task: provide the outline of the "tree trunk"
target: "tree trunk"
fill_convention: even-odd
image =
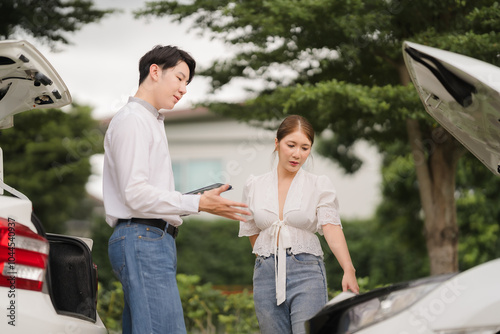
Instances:
[[[419,185],[421,202],[424,214],[424,229],[430,264],[431,275],[454,272],[458,271],[458,228],[456,220],[455,191],[455,179],[457,163],[464,150],[460,143],[441,127],[433,129],[427,140],[423,140],[424,137],[421,132],[418,121],[409,119],[407,123],[407,128],[416,170],[417,178]]]
[[[418,121],[414,119],[407,119],[407,130],[415,166],[421,202],[424,215],[424,229],[427,249],[430,261],[430,269],[431,275],[435,275],[454,272],[458,271],[458,227],[456,219],[455,188],[455,178],[458,159],[462,156],[465,150],[461,144],[442,127],[434,128],[430,133],[422,134]],[[406,86],[411,82],[408,72],[402,63],[398,68],[401,83]]]

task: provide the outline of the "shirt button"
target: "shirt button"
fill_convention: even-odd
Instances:
[[[139,239],[143,238],[141,237],[143,236],[138,236]]]
[[[151,228],[146,228],[147,231],[151,230],[149,229]]]

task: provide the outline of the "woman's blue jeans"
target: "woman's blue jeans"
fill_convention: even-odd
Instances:
[[[280,306],[276,305],[275,272],[274,256],[266,257],[257,257],[254,270],[253,283],[254,302],[260,329],[262,334],[299,334],[306,333],[304,322],[313,317],[328,302],[327,288],[324,263],[322,259],[311,254],[303,253],[294,255],[287,251],[286,262],[286,300]]]
[[[176,274],[177,258],[175,240],[171,235],[158,228],[128,221],[117,225],[109,241],[108,252],[112,268],[122,284],[125,302],[122,319],[123,323],[123,334],[156,334],[160,333],[185,334],[186,332],[181,301],[176,280]]]

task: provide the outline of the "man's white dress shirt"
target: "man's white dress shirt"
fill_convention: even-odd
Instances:
[[[333,224],[342,226],[338,210],[339,206],[335,190],[329,178],[325,176],[317,176],[300,168],[295,176],[288,191],[283,210],[283,220],[279,220],[278,184],[277,169],[260,176],[249,176],[243,191],[243,202],[247,204],[251,213],[246,222],[240,222],[239,237],[259,234],[254,245],[253,253],[266,257],[273,256],[283,259],[286,255],[286,249],[290,248],[291,254],[307,253],[322,257],[323,253],[319,240],[315,233],[322,234],[322,226],[326,224]],[[286,261],[279,260],[275,271],[277,302],[279,306],[286,298]]]
[[[104,139],[105,154],[103,176],[103,196],[107,223],[112,227],[116,225],[118,219],[139,218],[160,218],[165,220],[174,227],[182,224],[181,215],[198,213],[200,195],[184,195],[175,191],[175,186],[167,138],[163,121],[164,117],[151,105],[142,99],[130,97],[128,103],[115,115],[110,123]]]

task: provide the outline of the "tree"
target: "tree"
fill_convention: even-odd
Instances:
[[[18,32],[21,31],[46,42],[51,45],[60,42],[66,44],[70,43],[66,37],[63,32],[74,32],[80,29],[83,25],[98,21],[105,16],[113,12],[112,10],[99,10],[93,7],[93,1],[87,0],[2,0],[0,3],[0,39],[6,39],[15,37]]]
[[[64,223],[75,215],[86,193],[85,186],[91,173],[90,157],[94,154],[102,152],[102,145],[103,135],[96,121],[91,118],[91,108],[76,105],[68,112],[64,112],[58,109],[36,110],[27,111],[17,115],[15,121],[15,127],[3,130],[0,137],[0,145],[3,151],[4,159],[4,171],[5,183],[17,189],[29,197],[33,204],[33,210],[41,220],[46,230],[50,232],[60,233],[64,231]]]
[[[425,254],[425,239],[421,229],[424,225],[419,197],[416,191],[416,172],[411,160],[411,153],[399,142],[386,149],[383,155],[384,159],[382,172],[381,195],[382,199],[373,220],[360,226],[361,231],[356,227],[345,224],[345,233],[349,236],[351,253],[358,269],[362,269],[363,275],[369,276],[370,282],[376,284],[401,281],[428,275],[429,267],[428,258]],[[466,270],[474,266],[499,257],[500,253],[500,209],[497,204],[499,199],[500,178],[489,172],[476,157],[469,153],[461,158],[457,166],[456,189],[455,193],[459,234],[458,252],[460,270]]]
[[[457,176],[457,201],[458,223],[461,235],[459,246],[460,260],[460,267],[463,269],[468,269],[478,264],[500,257],[500,209],[497,204],[500,199],[500,194],[498,190],[500,187],[500,179],[494,176],[490,173],[482,173],[481,163],[471,154],[467,154],[464,158],[460,160]],[[475,187],[469,185],[474,183]]]
[[[355,172],[362,164],[352,148],[361,139],[376,145],[382,153],[396,142],[406,143],[406,150],[412,154],[424,222],[424,231],[432,274],[458,271],[458,231],[455,200],[455,179],[457,165],[465,150],[458,142],[427,115],[412,86],[402,58],[401,42],[407,40],[468,55],[493,64],[499,64],[498,51],[500,39],[500,7],[495,0],[446,0],[437,2],[432,0],[413,1],[409,0],[354,0],[350,1],[332,0],[270,1],[194,0],[190,2],[158,1],[147,3],[143,10],[136,12],[136,16],[170,16],[180,21],[189,17],[194,19],[193,27],[236,46],[234,57],[217,61],[200,73],[212,78],[212,87],[217,89],[230,83],[233,78],[260,79],[263,84],[256,98],[239,105],[215,103],[210,106],[212,110],[247,121],[277,119],[289,114],[300,114],[308,118],[319,133],[328,128],[334,133],[333,137],[323,143],[322,152],[336,160],[348,172]]]

